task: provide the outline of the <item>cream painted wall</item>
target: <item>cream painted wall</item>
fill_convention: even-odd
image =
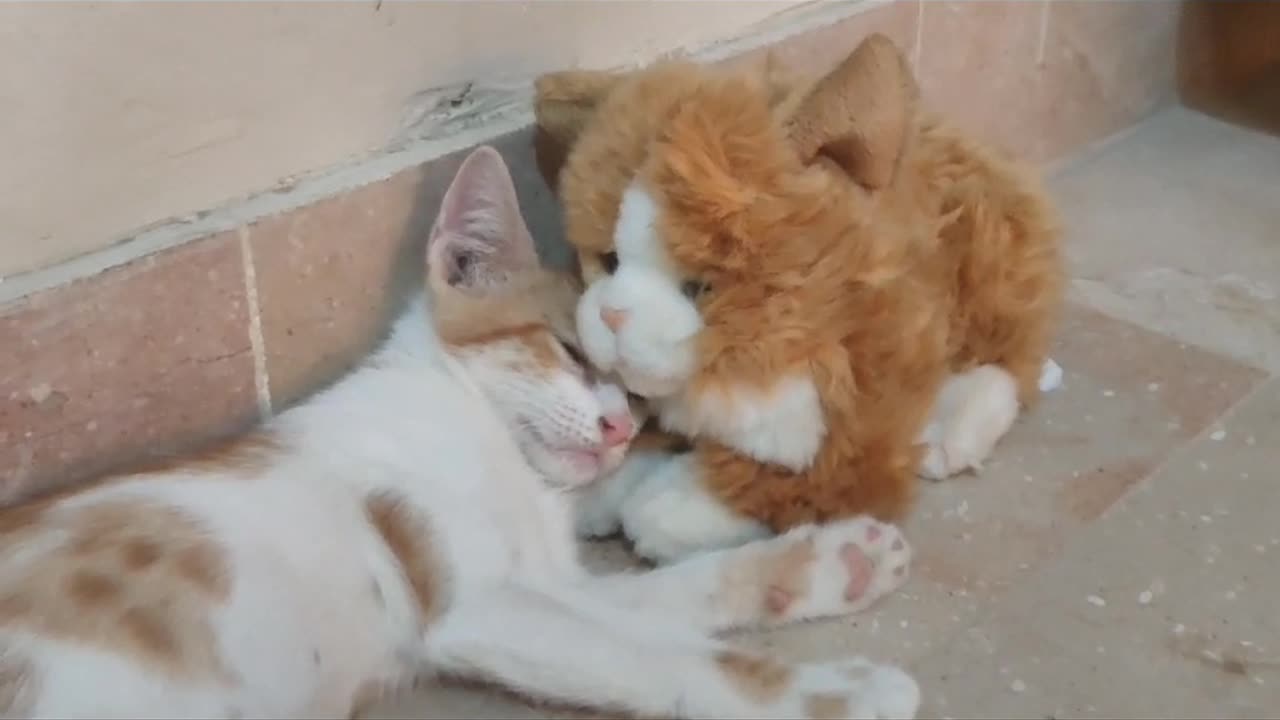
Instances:
[[[399,133],[417,93],[477,79],[525,78],[539,71],[571,66],[604,67],[646,60],[668,49],[704,46],[800,2],[675,2],[538,0],[531,2],[401,2],[368,0],[343,3],[2,3],[0,11],[0,277],[42,267],[114,243],[146,225],[205,209],[274,185],[292,175],[320,169],[380,147]]]

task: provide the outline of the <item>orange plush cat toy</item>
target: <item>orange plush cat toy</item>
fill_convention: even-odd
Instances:
[[[561,199],[568,241],[575,247],[587,289],[577,309],[580,339],[591,360],[649,401],[665,429],[689,437],[693,449],[660,463],[619,497],[621,526],[641,554],[662,562],[803,524],[867,512],[885,520],[898,519],[911,504],[918,475],[938,479],[980,466],[1017,417],[1059,370],[1046,356],[1064,290],[1064,273],[1051,206],[1033,177],[917,108],[917,88],[906,62],[891,41],[879,35],[868,38],[837,68],[816,82],[796,83],[776,71],[734,71],[670,61],[631,73],[565,72],[541,77],[537,87],[540,165]]]

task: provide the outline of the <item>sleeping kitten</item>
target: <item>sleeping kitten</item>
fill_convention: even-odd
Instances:
[[[381,694],[432,672],[489,680],[536,698],[648,715],[708,718],[914,717],[920,697],[915,682],[900,670],[857,658],[822,664],[788,664],[712,639],[715,631],[851,613],[865,608],[904,581],[910,552],[895,527],[860,518],[821,528],[806,525],[780,537],[649,572],[592,577],[579,566],[571,526],[573,492],[616,468],[636,430],[623,393],[577,361],[572,319],[576,287],[540,269],[505,166],[495,150],[481,147],[459,169],[429,239],[426,292],[400,320],[387,344],[343,381],[229,445],[162,468],[114,478],[0,512],[0,716],[14,718],[336,718],[349,716]]]

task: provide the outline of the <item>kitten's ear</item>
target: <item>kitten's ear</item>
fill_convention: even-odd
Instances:
[[[445,195],[428,241],[427,262],[428,284],[436,291],[448,288],[480,293],[502,286],[513,276],[538,267],[538,259],[533,241],[521,214],[514,186],[507,167],[499,153],[490,146],[481,146],[472,152],[462,163]]]
[[[558,185],[559,173],[571,148],[601,102],[627,74],[618,72],[573,70],[546,74],[536,79],[534,105],[536,124],[535,153],[539,170],[549,187],[555,190]]]
[[[895,176],[916,121],[918,89],[905,57],[887,36],[874,34],[867,38],[838,66],[818,82],[800,102],[787,122],[786,129],[803,161],[809,164],[822,156],[834,161],[856,182],[871,190],[888,186]]]

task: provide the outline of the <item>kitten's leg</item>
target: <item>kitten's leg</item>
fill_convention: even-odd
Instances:
[[[778,537],[754,542],[737,548],[701,554],[651,571],[593,577],[584,581],[586,588],[614,605],[683,618],[708,631],[777,624],[857,613],[902,585],[907,579],[911,550],[897,528],[865,516],[821,526],[809,525],[796,528]]]
[[[671,453],[661,451],[633,450],[613,474],[588,487],[579,490],[575,499],[575,522],[577,536],[585,538],[603,538],[617,533],[621,527],[620,511],[623,504],[641,481],[661,464],[671,457]]]
[[[939,480],[970,469],[978,470],[991,453],[997,443],[1010,429],[1019,412],[1018,385],[1014,377],[1002,367],[995,365],[983,365],[948,379],[941,388],[932,414],[919,440],[927,446],[918,474],[928,479]]]
[[[699,552],[734,547],[749,541],[767,537],[772,533],[766,526],[751,518],[734,513],[704,488],[698,456],[694,453],[683,453],[660,465],[639,484],[622,505],[621,514],[623,530],[632,543],[637,554],[660,563],[668,563]]]
[[[913,718],[919,706],[919,691],[915,682],[899,669],[858,659],[822,664],[787,665],[669,626],[574,598],[510,587],[497,588],[458,606],[426,633],[427,660],[446,673],[494,681],[520,693],[540,699],[652,717],[705,718]]]

